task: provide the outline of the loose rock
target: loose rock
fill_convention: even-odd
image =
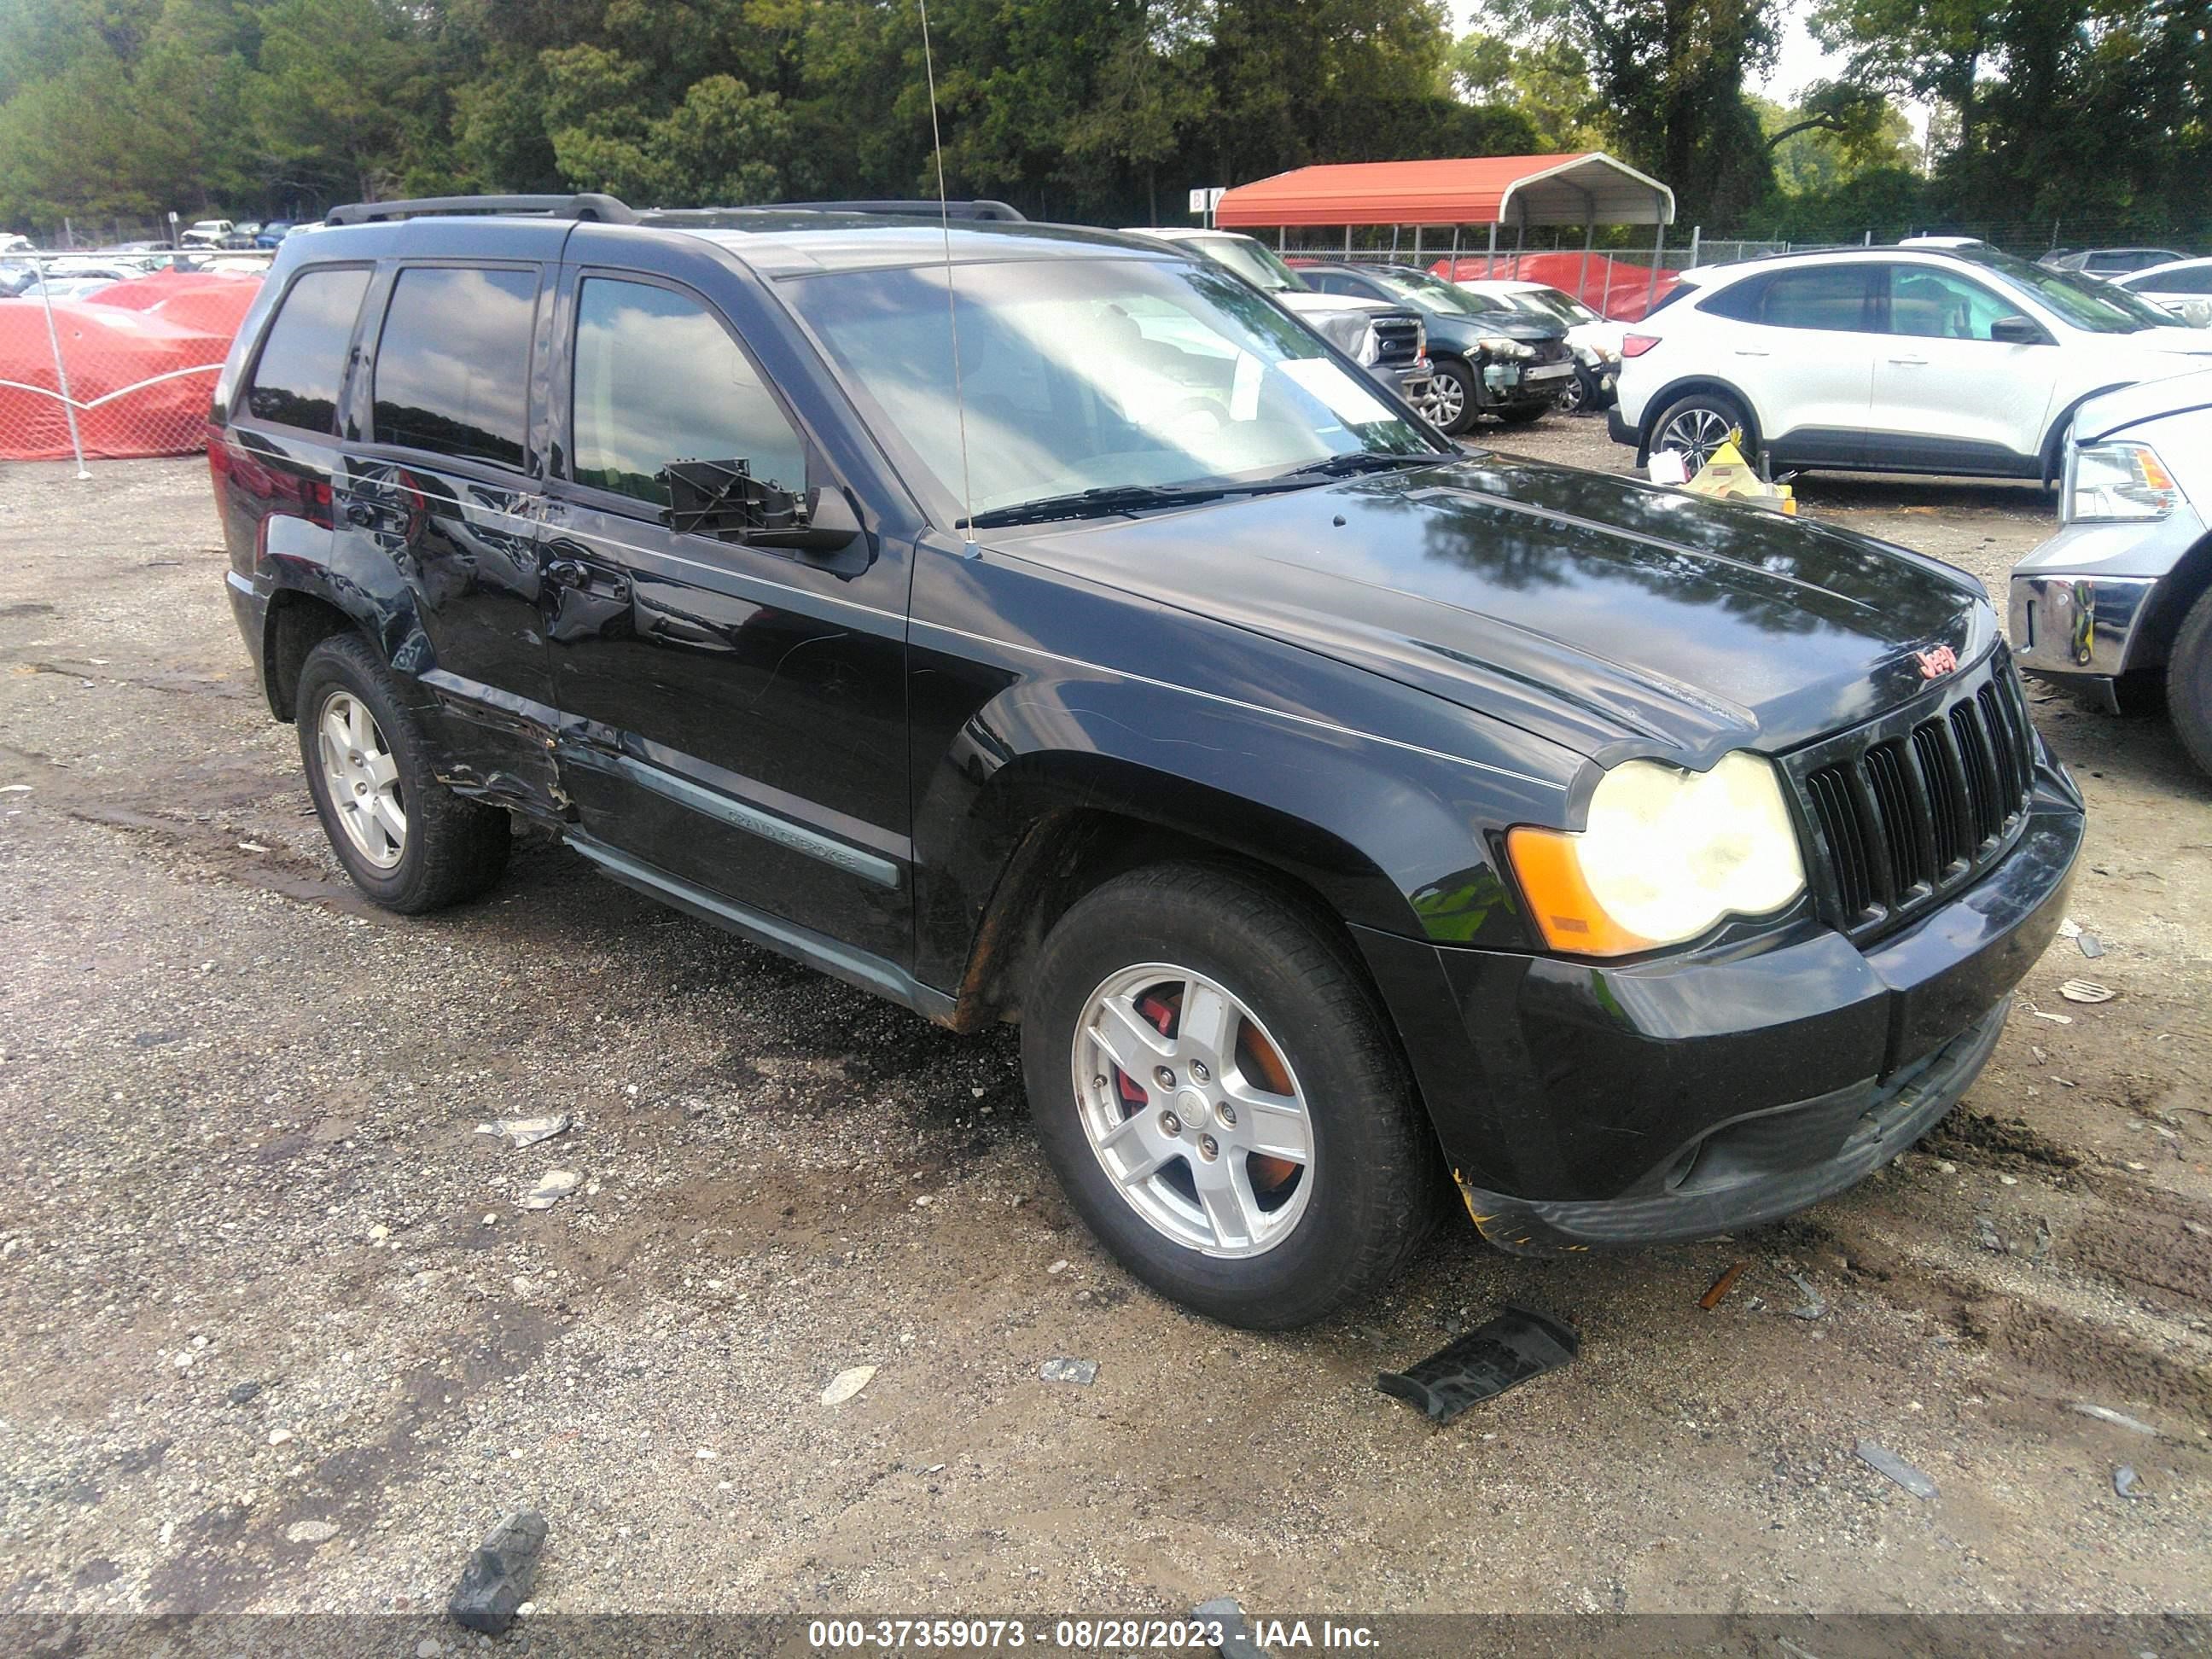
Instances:
[[[1089,1386],[1095,1381],[1098,1367],[1095,1360],[1054,1358],[1045,1360],[1039,1367],[1039,1376],[1044,1381]]]
[[[471,1556],[447,1608],[450,1616],[464,1627],[489,1635],[500,1635],[511,1625],[532,1589],[547,1532],[547,1522],[540,1513],[525,1510],[504,1516]]]
[[[826,1407],[838,1406],[854,1398],[865,1388],[876,1374],[878,1368],[872,1365],[863,1365],[840,1371],[821,1395],[821,1403]]]
[[[287,1528],[286,1537],[289,1541],[297,1544],[320,1544],[336,1536],[341,1528],[335,1523],[326,1520],[297,1522]]]

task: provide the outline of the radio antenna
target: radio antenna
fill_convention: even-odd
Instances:
[[[961,462],[962,511],[961,527],[965,545],[972,551],[976,544],[973,525],[974,517],[954,286],[954,266],[950,240],[949,208],[926,0],[917,0],[920,11],[927,92],[929,97],[934,161],[939,200],[949,331],[954,381],[956,414]]]

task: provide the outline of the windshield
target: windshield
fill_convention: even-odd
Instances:
[[[953,270],[969,495],[976,515],[1068,495],[1271,479],[1340,457],[1428,457],[1438,446],[1322,348],[1304,327],[1245,283],[1204,264],[1101,258],[962,264]],[[936,512],[947,520],[959,517],[963,475],[944,266],[824,273],[786,280],[781,289],[886,437],[902,439],[937,486]]]
[[[1265,292],[1307,291],[1307,284],[1279,257],[1260,243],[1244,237],[1208,237],[1183,243]]]
[[[1376,281],[1403,300],[1431,314],[1455,316],[1480,315],[1501,307],[1450,283],[1425,273],[1393,270],[1371,272]]]
[[[2134,333],[2148,328],[2182,325],[2178,319],[2124,290],[2095,278],[2039,266],[1994,249],[1975,247],[1952,251],[1955,256],[1982,266],[2005,284],[2034,299],[2077,328],[2100,333]]]
[[[1527,308],[1575,325],[1601,320],[1594,311],[1562,290],[1549,287],[1519,292],[1514,297]]]

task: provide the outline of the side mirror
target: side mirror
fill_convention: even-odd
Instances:
[[[1990,339],[1995,342],[2029,345],[2051,343],[2051,337],[2041,326],[2026,316],[2015,314],[1995,319],[1990,325]]]
[[[843,489],[832,485],[811,489],[790,526],[754,531],[743,538],[756,546],[826,554],[842,551],[860,536],[862,526]]]

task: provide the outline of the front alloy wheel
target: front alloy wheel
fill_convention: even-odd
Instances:
[[[1313,1187],[1314,1141],[1303,1093],[1273,1038],[1235,995],[1206,976],[1176,965],[1156,962],[1120,971],[1095,989],[1073,1045],[1073,1082],[1083,1125],[1102,1167],[1139,1217],[1167,1239],[1217,1258],[1255,1255],[1274,1247],[1297,1225]]]
[[[1571,415],[1582,412],[1590,403],[1590,392],[1582,371],[1578,370],[1564,383],[1559,396],[1557,406],[1561,413]]]
[[[1721,393],[1699,392],[1681,398],[1663,410],[1654,424],[1650,453],[1672,451],[1681,453],[1692,477],[1707,464],[1735,430],[1742,434],[1740,449],[1747,460],[1756,453],[1756,440],[1745,411],[1731,398]]]
[[[1170,1298],[1230,1324],[1276,1330],[1305,1323],[1382,1288],[1427,1231],[1441,1185],[1433,1142],[1370,982],[1325,912],[1261,872],[1207,864],[1169,863],[1140,868],[1108,880],[1071,907],[1048,933],[1027,979],[1021,1018],[1024,1073],[1039,1141],[1077,1212],[1131,1273]]]

